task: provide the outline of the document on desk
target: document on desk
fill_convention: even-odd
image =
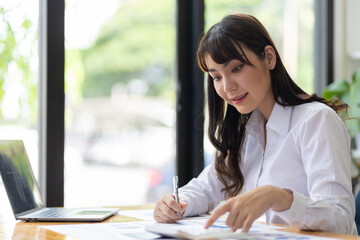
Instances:
[[[146,221],[150,221],[154,220],[153,217],[153,209],[144,209],[140,210],[123,210],[119,213],[122,215],[138,219]]]
[[[248,233],[242,233],[240,228],[234,233],[225,225],[226,218],[219,218],[209,229],[205,230],[203,227],[207,219],[201,218],[202,219],[180,220],[175,224],[155,223],[144,228],[153,233],[161,234],[161,236],[168,237],[197,240],[206,239],[231,239],[244,240],[248,239],[259,240],[272,240],[276,239],[287,240],[314,240],[335,239],[331,238],[319,237],[301,234],[291,233],[277,230],[285,228],[282,227],[255,222],[250,229]]]
[[[144,209],[140,210],[121,210],[120,214],[124,216],[130,217],[146,221],[152,221],[154,220],[153,215],[153,209]],[[194,217],[197,219],[203,218],[207,218],[211,215],[205,214],[202,215]],[[188,219],[192,219],[190,218],[185,218]]]
[[[146,226],[155,223],[152,221],[139,221],[135,222],[129,222],[109,223],[89,224],[57,225],[45,225],[41,227],[64,235],[73,237],[78,240],[121,240],[132,240],[155,239],[159,237],[159,235],[151,233],[145,230]]]
[[[202,229],[206,219],[202,218],[192,218],[190,219],[179,220],[176,224],[160,224],[153,221],[120,222],[116,223],[103,223],[59,225],[45,225],[41,227],[58,233],[73,237],[80,240],[96,240],[100,239],[105,240],[118,240],[116,239],[133,240],[157,239],[161,236],[146,230],[147,229],[158,229],[159,225],[162,229],[166,229],[175,234],[179,229],[183,229],[191,227],[195,229]],[[329,238],[319,237],[278,231],[279,227],[275,226],[258,223],[254,223],[248,234],[244,234],[232,235],[238,239],[260,239],[267,240],[280,239],[284,240],[297,239],[320,240],[331,239]],[[225,219],[219,218],[212,227],[215,228],[227,228],[225,224]],[[225,235],[216,237],[219,239],[226,238],[230,240],[229,235]],[[189,235],[188,239],[195,239],[197,238]],[[163,240],[167,238],[160,238]]]

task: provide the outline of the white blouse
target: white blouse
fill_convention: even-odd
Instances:
[[[265,213],[267,222],[292,225],[300,229],[320,230],[357,235],[356,225],[354,220],[355,210],[354,196],[352,190],[350,168],[351,164],[350,147],[350,139],[347,129],[342,120],[331,108],[321,103],[313,102],[296,106],[284,107],[276,103],[266,125],[267,135],[267,145],[264,150],[264,125],[265,119],[257,109],[253,112],[246,126],[246,134],[242,151],[240,167],[245,179],[242,193],[263,185],[271,185],[292,190],[294,197],[293,203],[288,210],[281,212],[269,210]],[[223,185],[218,179],[213,164],[204,168],[201,174],[179,190],[180,197],[189,203],[184,216],[196,215],[211,211],[220,201],[224,200]]]

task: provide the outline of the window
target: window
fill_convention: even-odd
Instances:
[[[173,69],[175,57],[175,1],[164,0],[152,1],[143,0],[137,1],[127,1],[105,0],[100,3],[83,0],[68,0],[66,4],[65,23],[65,45],[66,49],[65,80],[65,94],[66,98],[65,119],[65,206],[102,206],[140,204],[156,201],[162,194],[171,192],[171,178],[175,171],[175,97]]]
[[[38,77],[38,64],[39,60],[37,43],[38,25],[38,1],[12,0],[14,1],[3,1],[0,7],[0,107],[0,139],[19,139],[23,140],[31,163],[35,174],[38,178],[38,131],[37,127],[38,117],[38,99],[37,95]],[[5,206],[9,205],[6,193],[3,192],[0,205]],[[3,210],[6,212],[12,208],[9,207]]]

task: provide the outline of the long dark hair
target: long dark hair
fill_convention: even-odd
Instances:
[[[221,64],[233,59],[237,59],[248,65],[253,65],[247,58],[241,46],[242,45],[254,52],[259,59],[265,59],[264,48],[268,45],[272,46],[276,54],[276,64],[274,69],[270,71],[272,91],[276,102],[283,106],[290,106],[317,101],[325,104],[337,111],[348,108],[346,104],[338,104],[335,102],[330,102],[314,94],[309,96],[291,79],[282,62],[279,54],[269,34],[262,24],[254,16],[243,14],[233,14],[225,17],[218,23],[212,26],[203,37],[200,42],[197,53],[197,59],[199,66],[204,72],[209,72],[204,58],[209,54],[216,63]],[[211,142],[217,150],[215,158],[215,167],[219,179],[224,185],[225,197],[231,197],[237,195],[241,190],[244,184],[244,178],[239,166],[241,159],[240,151],[241,151],[245,133],[245,127],[251,114],[241,114],[232,106],[225,103],[215,90],[212,77],[208,74],[207,77],[207,92],[209,116],[209,122],[208,135]]]

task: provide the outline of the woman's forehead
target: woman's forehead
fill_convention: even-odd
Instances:
[[[233,60],[237,60],[248,63],[247,56],[246,57],[248,51],[251,51],[244,46],[241,46],[241,49],[240,47],[236,47],[236,53],[226,54],[225,52],[221,53],[217,52],[213,52],[207,51],[204,55],[204,59],[207,66],[210,62],[214,62],[217,64],[222,64],[226,65],[230,63]]]

